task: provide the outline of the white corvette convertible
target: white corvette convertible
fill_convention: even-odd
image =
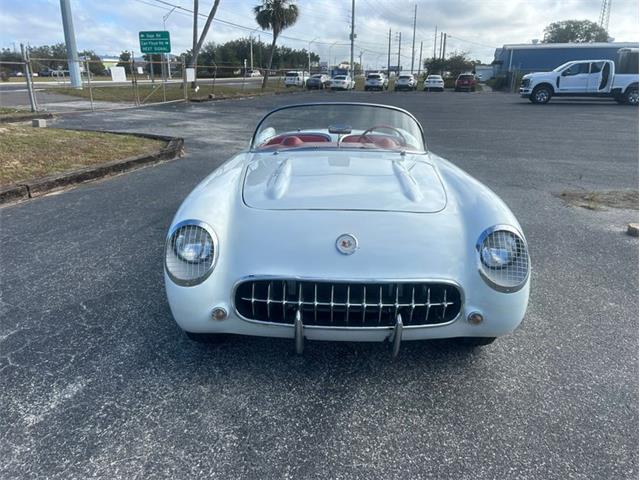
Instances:
[[[297,352],[302,352],[305,340],[362,341],[389,341],[396,356],[403,341],[455,337],[470,345],[485,345],[515,329],[523,319],[529,298],[530,263],[526,240],[514,215],[491,190],[452,164],[427,150],[421,125],[409,112],[389,106],[353,103],[326,103],[285,106],[266,115],[258,125],[247,150],[233,157],[204,179],[183,202],[169,228],[164,259],[166,290],[173,317],[190,338],[198,340],[222,333],[292,338]]]

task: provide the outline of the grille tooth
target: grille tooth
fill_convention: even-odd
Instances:
[[[248,319],[267,322],[292,325],[294,320],[293,311],[300,310],[304,323],[321,326],[352,327],[393,326],[398,313],[407,319],[407,325],[433,325],[450,322],[457,317],[461,309],[461,294],[457,287],[448,283],[426,282],[324,282],[284,279],[252,280],[238,284],[235,295],[235,305],[238,313]]]

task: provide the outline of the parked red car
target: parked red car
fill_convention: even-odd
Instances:
[[[456,80],[455,85],[455,91],[457,92],[465,90],[466,91],[475,91],[476,89],[477,81],[475,75],[470,73],[463,73],[465,74],[460,74]]]

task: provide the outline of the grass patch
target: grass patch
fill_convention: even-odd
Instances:
[[[4,107],[0,107],[0,115],[11,115],[21,113],[31,113],[24,110],[16,109],[18,108]]]
[[[122,102],[134,104],[138,101],[143,104],[180,100],[184,99],[185,92],[181,83],[168,83],[163,87],[161,82],[154,85],[150,84],[138,84],[137,90],[131,85],[113,86],[109,85],[92,85],[90,90],[86,84],[83,89],[77,89],[64,87],[47,89],[48,93],[79,97],[88,100],[92,97],[94,101]],[[254,83],[247,83],[243,89],[242,84],[232,85],[214,85],[210,79],[202,79],[198,81],[199,89],[196,93],[189,85],[187,92],[188,99],[206,97],[212,93],[216,95],[241,96],[261,94],[260,84]],[[265,93],[290,90],[283,85],[282,80],[275,79],[268,82]]]
[[[606,191],[594,192],[582,191],[578,192],[572,191],[561,192],[558,196],[571,205],[591,210],[605,210],[607,207],[623,209],[638,210],[639,195],[637,190],[625,190],[621,191]]]
[[[22,124],[5,124],[0,127],[0,186],[22,182],[49,175],[75,170],[82,167],[104,163],[114,160],[156,152],[165,146],[167,142],[128,135],[123,135],[95,132],[66,130],[50,128],[35,128]]]

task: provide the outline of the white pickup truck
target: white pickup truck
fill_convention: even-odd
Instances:
[[[623,48],[618,51],[616,61],[606,60],[587,60],[571,61],[559,66],[550,72],[540,72],[528,74],[523,77],[519,92],[521,96],[536,104],[545,104],[554,96],[581,96],[609,97],[621,104],[638,105],[638,48]]]

